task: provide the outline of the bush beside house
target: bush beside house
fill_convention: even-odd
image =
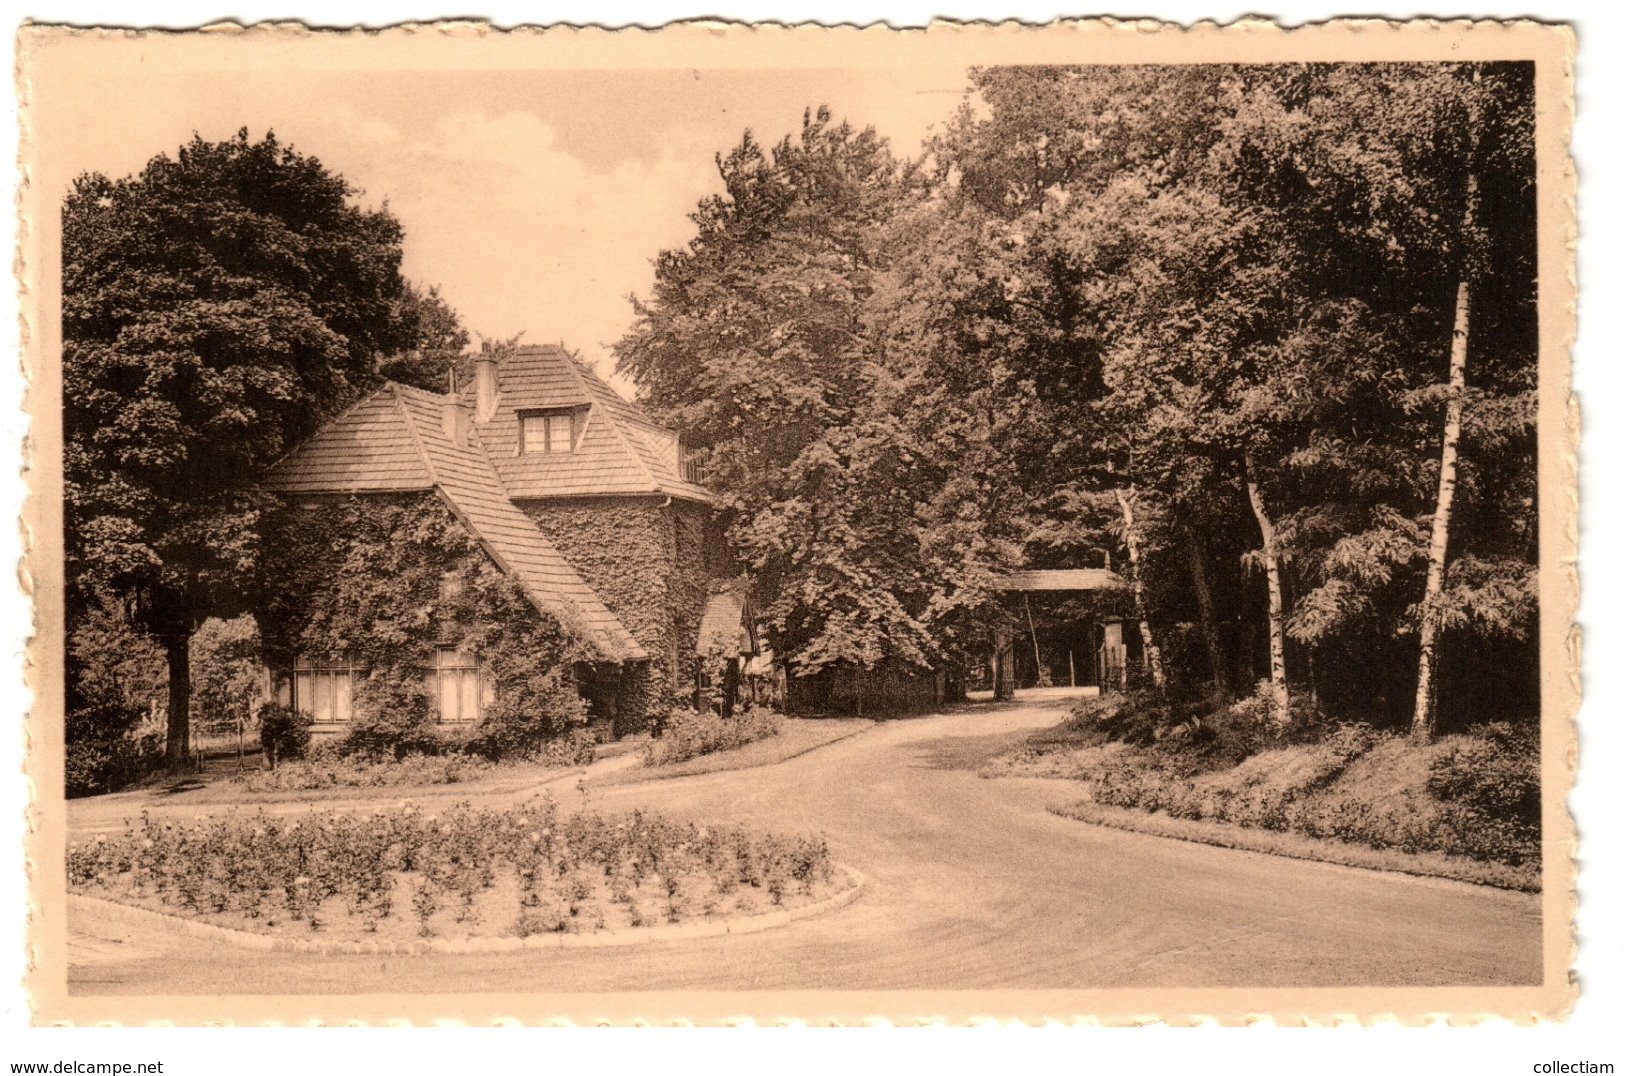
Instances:
[[[317,746],[305,757],[265,770],[238,778],[249,792],[310,791],[337,788],[368,788],[462,784],[508,769],[517,772],[534,767],[569,767],[590,765],[595,755],[595,736],[583,729],[549,739],[543,747],[523,757],[498,760],[465,750],[448,750],[438,754],[410,753],[398,759],[392,755],[345,754],[342,740]]]
[[[132,622],[124,604],[103,593],[85,608],[76,608],[77,618],[67,636],[65,791],[69,797],[115,791],[141,778],[162,760],[162,700],[168,688],[163,650]]]
[[[739,747],[782,733],[784,720],[782,715],[764,707],[746,706],[727,718],[710,711],[702,713],[686,708],[675,709],[664,725],[660,736],[652,739],[644,747],[642,757],[646,767],[673,764],[706,754]]]

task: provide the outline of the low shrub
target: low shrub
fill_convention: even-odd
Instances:
[[[162,716],[117,699],[78,701],[66,713],[64,723],[65,748],[64,771],[66,796],[74,797],[116,791],[135,783],[160,767],[164,759],[165,733]]]
[[[406,785],[441,785],[465,782],[484,775],[495,768],[493,763],[475,756],[459,755],[409,755],[402,759],[371,759],[361,756],[342,756],[330,751],[318,751],[310,758],[286,762],[276,768],[234,778],[252,792],[315,790],[345,787],[361,788]]]
[[[157,732],[137,732],[131,734],[71,741],[66,745],[64,774],[66,796],[76,797],[117,791],[138,781],[161,766],[164,756],[163,739]]]
[[[355,687],[352,723],[338,743],[340,754],[375,760],[392,757],[398,760],[411,755],[439,755],[451,744],[430,721],[429,695],[421,679],[375,673],[361,680]]]
[[[754,910],[760,893],[772,904],[810,898],[836,878],[828,847],[823,838],[759,835],[734,827],[706,828],[641,811],[615,817],[586,812],[565,816],[546,798],[500,810],[459,804],[442,814],[426,813],[408,802],[389,812],[280,818],[262,812],[197,818],[192,824],[156,820],[147,814],[126,821],[124,832],[70,845],[66,867],[70,889],[263,930],[282,928],[360,937],[383,934],[409,939],[440,934],[532,934],[689,920]]]
[[[336,747],[340,754],[369,761],[443,755],[476,755],[490,761],[534,760],[550,765],[573,765],[591,762],[592,735],[586,730],[586,703],[551,672],[528,685],[525,693],[499,694],[476,725],[461,728],[441,726],[431,720],[427,698],[416,684],[404,684],[380,677],[369,678],[358,695],[357,716]]]
[[[392,754],[345,753],[342,743],[317,745],[304,759],[286,762],[277,767],[233,779],[250,792],[263,792],[467,783],[503,768],[544,767],[567,767],[585,765],[592,762],[596,743],[584,729],[572,733],[549,741],[524,759],[492,760],[478,754],[450,750],[432,754],[414,753],[397,758]]]
[[[1538,729],[1498,721],[1469,730],[1468,735],[1443,741],[1440,753],[1430,762],[1427,789],[1440,799],[1460,805],[1464,809],[1528,824],[1538,824],[1540,807],[1540,763]]]
[[[302,758],[310,748],[312,720],[309,715],[290,706],[268,702],[260,705],[257,714],[261,745],[268,763],[274,769],[282,760]]]
[[[1162,738],[1176,723],[1174,711],[1165,696],[1153,690],[1140,689],[1124,694],[1114,694],[1085,700],[1075,709],[1073,720],[1079,727],[1094,722],[1109,739],[1136,745],[1148,745]]]
[[[522,706],[499,698],[473,732],[467,749],[490,759],[509,759],[568,756],[572,761],[554,764],[572,764],[591,761],[593,737],[586,729],[587,709],[584,700],[571,689],[562,687],[547,698],[546,705]]]
[[[1309,705],[1296,709],[1293,724],[1283,728],[1273,721],[1263,691],[1210,714],[1185,717],[1159,699],[1142,712],[1143,697],[1131,694],[1084,701],[1066,724],[1036,735],[986,773],[1072,777],[1086,784],[1092,802],[1190,820],[1222,822],[1257,829],[1296,833],[1410,853],[1436,852],[1521,868],[1539,864],[1539,754],[1537,729],[1493,722],[1424,746],[1359,723],[1330,724]]]
[[[750,706],[736,712],[733,716],[725,718],[713,712],[700,713],[688,708],[675,709],[666,720],[661,737],[651,739],[643,750],[643,763],[648,766],[672,764],[710,753],[735,748],[779,734],[783,728],[783,715],[763,707]]]

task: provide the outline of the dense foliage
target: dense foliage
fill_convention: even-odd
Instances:
[[[489,755],[513,757],[540,749],[549,739],[586,721],[585,707],[571,680],[573,665],[587,654],[563,627],[537,610],[514,580],[497,566],[438,497],[426,494],[386,498],[346,498],[287,508],[267,518],[259,610],[268,661],[291,670],[301,654],[315,659],[346,658],[364,672],[356,686],[347,749],[360,754],[401,756],[444,751],[449,743]],[[435,668],[437,647],[455,644],[477,657],[495,692],[478,725],[465,733],[448,733],[432,719],[427,671]]]
[[[1401,735],[1359,723],[1297,724],[1286,729],[1272,719],[1267,691],[1217,711],[1168,722],[1151,695],[1111,696],[1082,704],[1067,724],[1040,734],[995,765],[990,774],[1066,777],[1081,782],[1089,803],[1163,814],[1171,818],[1295,834],[1410,855],[1430,854],[1460,857],[1489,867],[1435,865],[1448,876],[1527,888],[1540,888],[1539,756],[1533,730],[1500,723],[1472,726],[1420,747]],[[1396,858],[1380,864],[1410,870],[1415,866]]]
[[[458,329],[434,293],[408,293],[400,274],[402,231],[388,212],[359,208],[346,181],[270,135],[255,142],[244,132],[222,143],[194,139],[173,156],[157,156],[136,176],[115,180],[96,173],[78,177],[62,208],[65,525],[69,633],[81,632],[99,594],[114,595],[169,655],[168,751],[173,764],[189,753],[189,637],[208,616],[239,611],[255,566],[264,501],[253,485],[257,472],[377,382],[385,358],[419,347],[456,344]],[[69,670],[69,711],[93,719],[75,688],[78,678]]]
[[[67,638],[68,697],[73,702],[66,715],[65,794],[75,796],[114,791],[139,779],[163,757],[162,704],[166,689],[164,652],[130,620],[124,603],[101,591],[81,609],[77,628]]]
[[[310,748],[312,720],[309,715],[291,706],[269,702],[258,707],[258,728],[261,747],[267,763],[274,771],[282,761],[301,759]]]
[[[203,623],[191,640],[191,679],[194,730],[242,737],[254,723],[256,706],[263,690],[263,667],[261,663],[261,642],[257,626],[252,617],[246,615],[226,620],[211,618]]]
[[[731,530],[766,589],[779,646],[802,675],[834,662],[949,664],[1017,611],[993,599],[990,575],[1019,563],[1042,568],[1116,564],[1129,582],[1131,635],[1150,679],[1175,696],[1227,699],[1266,679],[1276,720],[1311,711],[1432,732],[1434,696],[1447,728],[1489,711],[1528,720],[1538,708],[1535,644],[1535,320],[1532,69],[1518,64],[980,68],[964,106],[914,165],[894,163],[876,136],[818,117],[770,154],[749,138],[720,163],[727,192],[700,205],[696,240],[660,258],[655,288],[618,353],[650,405],[698,435],[735,519]],[[1418,684],[1419,651],[1441,687]]]
[[[674,711],[663,724],[660,736],[649,741],[643,749],[642,758],[645,766],[657,766],[677,763],[706,754],[740,747],[781,733],[784,726],[783,715],[766,707],[746,706],[725,717],[713,711],[698,712],[687,708]]]
[[[883,400],[892,392],[891,376],[870,351],[864,320],[889,253],[883,245],[885,225],[909,199],[917,181],[874,132],[836,123],[822,110],[808,114],[798,135],[765,149],[748,134],[718,164],[727,193],[705,199],[692,215],[699,233],[687,247],[659,255],[654,296],[636,303],[637,324],[617,346],[620,369],[638,380],[645,403],[679,429],[701,456],[708,483],[722,493],[730,543],[753,578],[760,612],[772,627],[776,648],[801,676],[842,664],[870,667],[891,656],[922,665],[941,659],[962,560],[956,551],[925,541],[915,522],[916,492],[930,488],[929,463],[906,439]]]
[[[64,763],[65,795],[75,797],[117,791],[137,781],[154,770],[163,758],[163,736],[156,727],[139,728],[114,736],[106,735],[102,728],[77,729],[70,724]]]
[[[456,752],[435,755],[415,753],[397,759],[345,752],[342,744],[319,744],[302,759],[234,778],[251,792],[314,791],[342,788],[368,788],[457,784],[505,772],[519,775],[521,766],[576,767],[588,765],[594,760],[597,740],[588,730],[577,730],[548,740],[543,747],[517,762],[498,762],[476,754]]]

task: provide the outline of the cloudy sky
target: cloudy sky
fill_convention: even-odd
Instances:
[[[352,181],[369,205],[386,201],[405,228],[405,273],[414,280],[439,286],[473,332],[497,339],[523,331],[528,342],[565,341],[609,373],[608,347],[630,324],[629,293],[646,294],[652,282],[651,260],[662,249],[682,244],[693,235],[687,214],[704,195],[720,188],[713,157],[733,145],[747,127],[768,142],[798,128],[804,108],[824,102],[858,125],[873,125],[907,156],[958,106],[965,83],[963,69],[945,67],[845,70],[507,71],[282,75],[256,72],[108,78],[88,90],[95,107],[79,109],[72,138],[58,144],[74,174],[90,169],[123,176],[198,133],[214,141],[245,126],[256,136],[270,129]]]

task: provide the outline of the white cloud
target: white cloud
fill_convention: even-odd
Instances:
[[[523,331],[532,342],[562,340],[592,356],[608,373],[607,348],[631,323],[627,292],[645,293],[654,279],[650,263],[659,250],[685,242],[693,232],[685,214],[717,184],[710,158],[666,150],[653,164],[626,160],[610,171],[596,172],[556,146],[556,131],[531,113],[463,111],[443,118],[428,133],[409,137],[387,124],[339,110],[330,115],[328,128],[304,137],[305,145],[364,190],[363,201],[388,205],[406,230],[404,271],[415,280],[439,285],[473,332],[497,339]]]

